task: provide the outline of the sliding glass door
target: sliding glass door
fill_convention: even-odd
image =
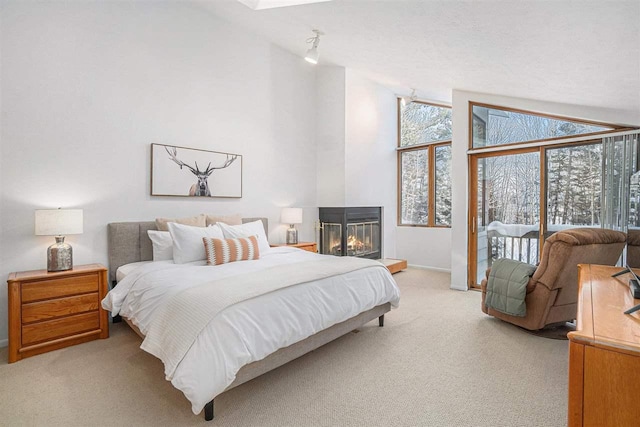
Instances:
[[[640,218],[640,184],[640,176],[632,175],[638,168],[638,139],[635,133],[607,137],[603,146],[602,135],[621,131],[620,126],[470,102],[469,117],[470,180],[468,274],[470,287],[478,287],[487,270],[497,258],[508,258],[534,264],[539,261],[545,239],[557,231],[569,228],[592,226],[626,230],[627,217]],[[579,142],[566,142],[566,137],[591,135],[593,139]]]
[[[471,155],[471,181],[469,271],[470,287],[478,287],[486,271],[497,258],[507,258],[534,264],[538,264],[544,240],[557,231],[570,228],[601,225],[603,168],[601,141],[579,145],[565,145],[506,150],[490,153]]]
[[[514,153],[479,156],[472,158],[475,181],[472,185],[475,190],[475,202],[472,209],[472,249],[474,261],[473,275],[476,286],[483,279],[486,269],[490,267],[496,258],[509,258],[536,264],[538,257],[540,213],[540,154],[538,150],[520,151]]]

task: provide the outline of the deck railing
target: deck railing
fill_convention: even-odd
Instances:
[[[507,258],[524,262],[534,265],[538,263],[539,245],[539,234],[537,230],[529,232],[522,236],[507,236],[503,235],[498,232],[492,230],[487,232],[488,244],[487,250],[488,264],[490,268],[493,260],[500,258]]]

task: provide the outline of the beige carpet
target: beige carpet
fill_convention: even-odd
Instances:
[[[379,328],[376,321],[278,369],[218,397],[214,422],[205,423],[202,416],[193,415],[186,399],[164,379],[161,362],[140,350],[138,337],[124,324],[112,325],[110,338],[41,355],[8,365],[6,361],[6,348],[0,350],[0,425],[87,426],[142,425],[310,426],[566,426],[568,342],[537,337],[480,313],[480,293],[449,291],[449,274],[424,270],[410,269],[394,275],[401,289],[401,307],[387,314],[384,328]]]

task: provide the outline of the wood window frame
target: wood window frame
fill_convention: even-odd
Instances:
[[[478,178],[476,173],[479,159],[502,156],[530,153],[539,153],[540,187],[539,191],[540,203],[540,217],[538,259],[541,257],[547,231],[547,194],[548,190],[547,151],[572,146],[578,147],[602,143],[602,139],[598,138],[577,142],[552,144],[533,147],[509,148],[497,151],[474,153],[469,154],[469,195],[468,224],[468,262],[468,289],[480,291],[481,285],[474,282],[477,276],[477,238],[476,234],[478,225],[477,199],[478,195]]]
[[[478,214],[477,209],[477,160],[482,158],[535,152],[539,152],[540,170],[540,224],[539,237],[540,241],[538,257],[541,257],[547,228],[547,195],[548,179],[546,167],[547,161],[547,150],[571,146],[580,146],[600,143],[608,134],[632,130],[633,128],[607,123],[578,119],[556,115],[477,102],[469,100],[468,105],[468,186],[468,205],[467,234],[468,238],[467,249],[467,289],[480,290],[480,285],[474,282],[477,275],[477,239],[476,235]],[[582,134],[504,144],[479,148],[473,148],[473,106],[489,108],[562,120],[612,128],[611,130]],[[579,137],[580,141],[566,141]],[[482,152],[482,148],[489,148],[492,150]],[[530,146],[536,142],[540,145]]]
[[[504,150],[481,153],[469,154],[469,203],[467,224],[468,228],[467,232],[469,237],[467,247],[468,270],[467,273],[467,285],[468,289],[480,290],[481,286],[476,283],[477,271],[477,242],[478,214],[477,209],[478,185],[477,168],[479,159],[509,155],[525,154],[532,153],[539,153],[540,157],[540,193],[541,203],[539,239],[543,238],[546,227],[546,201],[542,198],[546,193],[546,181],[541,180],[546,176],[546,168],[545,147],[537,147],[515,148],[512,147]],[[542,243],[539,248],[539,257],[541,253]],[[544,208],[541,206],[544,202]]]
[[[435,152],[437,147],[446,146],[452,146],[452,140],[435,141],[427,143],[401,147],[401,98],[397,99],[397,124],[398,122],[397,140],[397,226],[404,227],[439,228],[451,228],[451,225],[437,225],[435,222],[435,198],[436,184],[435,180],[436,176],[435,165]],[[428,176],[427,201],[428,205],[427,218],[427,224],[402,224],[402,154],[406,152],[414,151],[427,150],[428,162]],[[438,107],[452,109],[451,106],[436,103],[420,101],[412,101],[421,104]]]
[[[477,150],[481,148],[494,147],[516,148],[521,144],[528,144],[553,141],[558,141],[570,138],[581,137],[588,138],[598,136],[616,132],[631,130],[634,128],[608,123],[579,119],[563,116],[538,112],[477,102],[473,101],[469,101],[468,116],[469,123],[468,150]],[[511,143],[481,147],[473,147],[473,107],[475,106],[504,111],[537,116],[557,120],[572,122],[589,125],[607,127],[612,128],[609,130],[548,138],[515,142]]]
[[[417,227],[440,228],[451,228],[451,225],[439,225],[435,223],[435,195],[436,187],[435,152],[438,147],[447,146],[451,146],[451,141],[446,141],[414,146],[397,150],[397,202],[398,206],[397,225],[404,227]],[[401,222],[402,218],[402,154],[407,152],[416,151],[421,151],[426,149],[428,160],[428,177],[427,200],[428,205],[427,218],[427,224],[409,224]]]

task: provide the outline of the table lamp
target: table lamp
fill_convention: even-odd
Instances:
[[[83,234],[83,209],[46,209],[46,210],[35,210],[35,235],[54,235],[56,242],[47,249],[47,270],[50,272],[69,270],[73,268],[72,247],[68,244],[64,242],[65,235],[72,234]]]
[[[283,223],[290,224],[290,228],[287,230],[286,239],[286,244],[298,244],[298,233],[295,228],[295,224],[302,224],[302,208],[283,208],[281,214],[281,222]]]

